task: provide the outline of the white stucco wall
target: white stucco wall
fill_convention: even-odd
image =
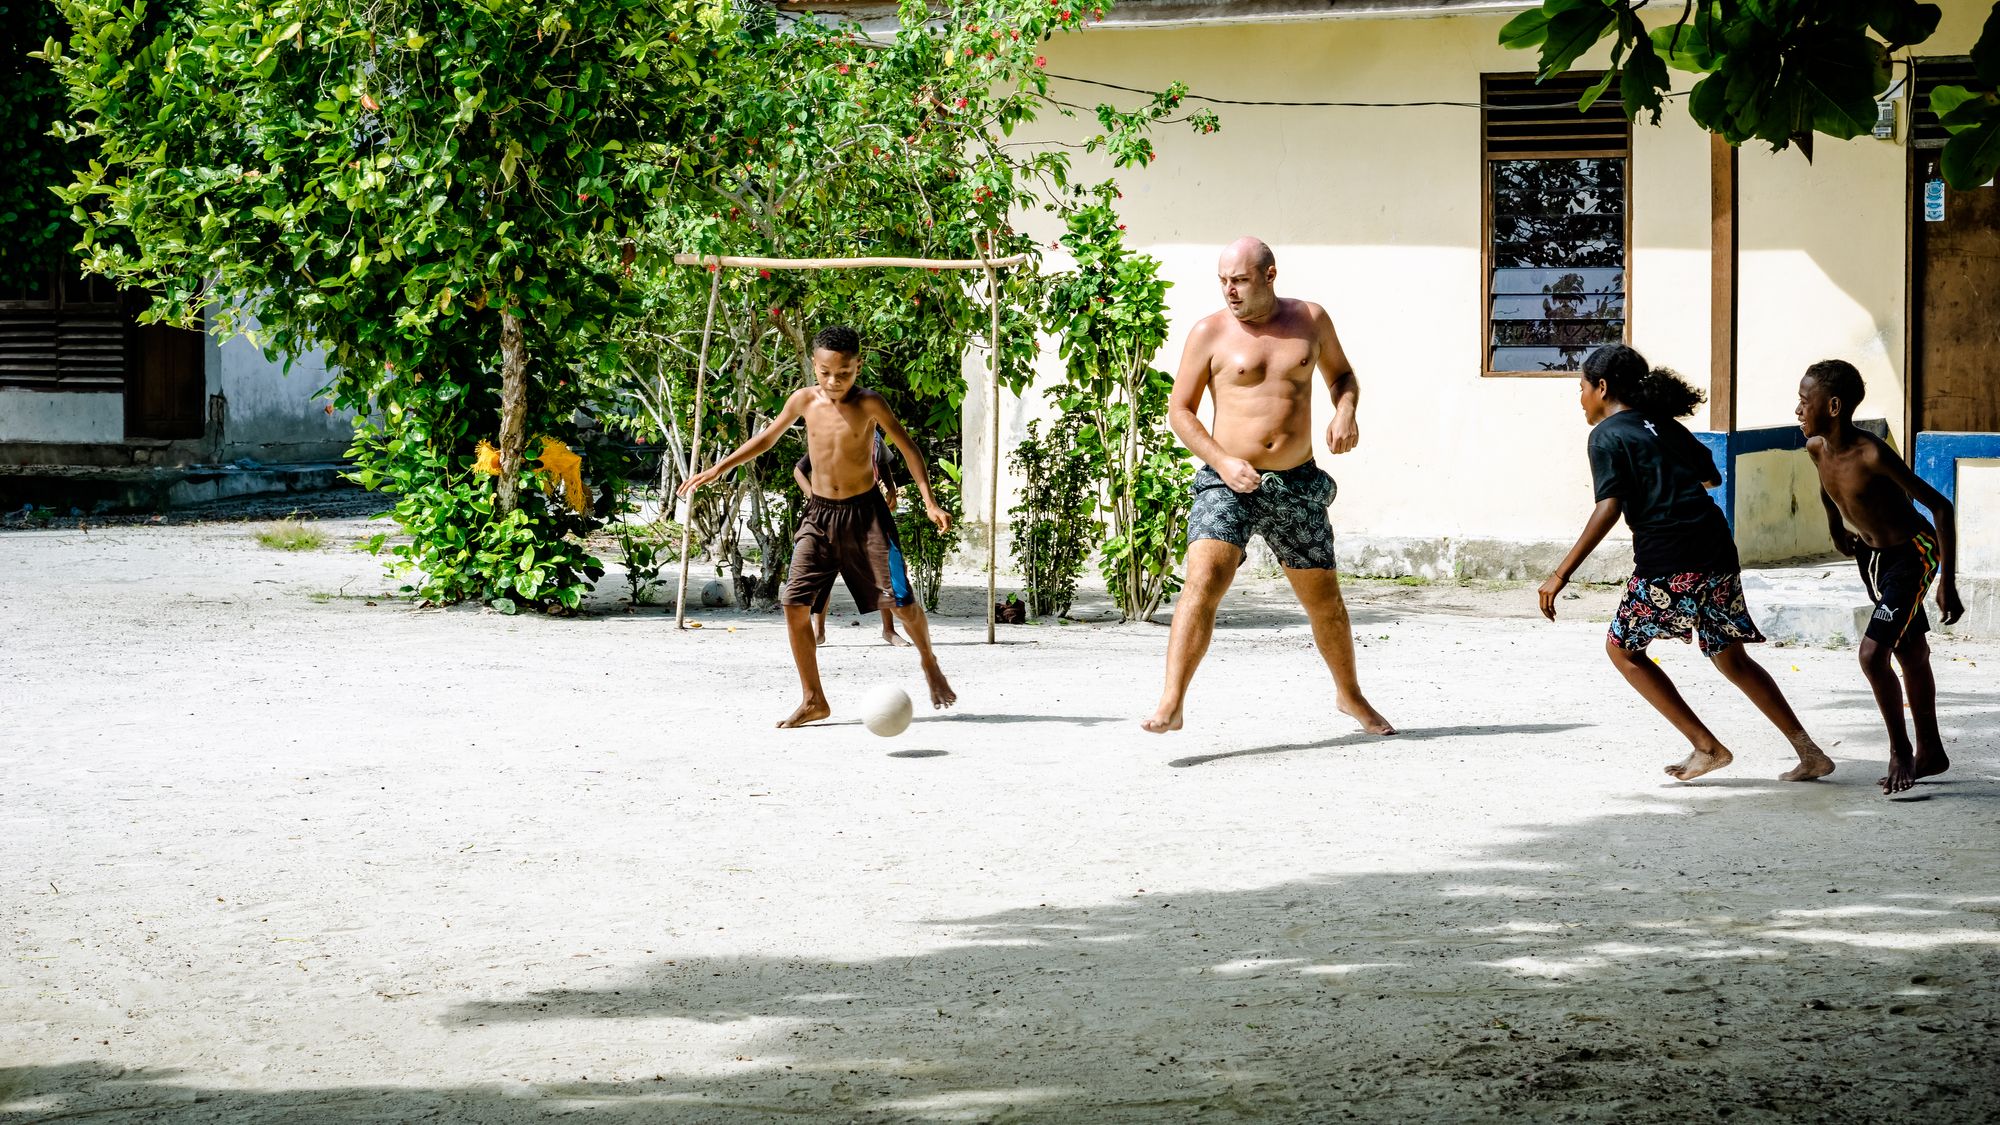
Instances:
[[[122,393],[53,392],[0,387],[0,441],[24,441],[74,443],[101,443],[122,441],[124,432],[124,397]]]
[[[1278,252],[1280,293],[1328,306],[1363,385],[1360,449],[1322,463],[1342,484],[1335,522],[1343,537],[1507,541],[1557,550],[1575,538],[1591,503],[1583,423],[1573,378],[1482,378],[1480,113],[1453,107],[1379,109],[1222,106],[1223,131],[1208,137],[1162,126],[1154,166],[1117,172],[1132,245],[1159,258],[1170,280],[1171,337],[1155,363],[1171,372],[1191,324],[1220,305],[1212,270],[1219,247],[1246,233],[1265,238]],[[1821,140],[1814,161],[1749,145],[1740,155],[1738,428],[1791,425],[1797,379],[1811,361],[1834,356],[1854,361],[1870,384],[1867,414],[1889,419],[1897,448],[1909,448],[1903,427],[1905,150],[1899,142]],[[1502,15],[1096,31],[1050,43],[1048,71],[1154,90],[1182,78],[1198,92],[1235,99],[1301,101],[1478,101],[1481,72],[1529,72],[1535,56],[1496,46]],[[1633,244],[1628,310],[1634,346],[1703,387],[1710,379],[1710,139],[1670,100],[1661,127],[1634,126],[1631,174]],[[1795,557],[1827,546],[1812,473],[1801,455],[1768,454],[1741,464],[1739,543],[1748,561]],[[976,362],[967,406],[969,499],[985,494],[983,362]],[[1925,54],[1967,50],[1989,5],[1959,1]],[[1052,92],[1070,102],[1136,104],[1137,97],[1057,80]],[[1003,409],[1003,454],[1019,437],[1021,419],[1043,409],[1038,392],[1023,406]],[[1079,155],[1074,180],[1091,183],[1113,173],[1101,159]],[[1086,131],[1080,123],[1041,123],[1048,135],[1072,140]],[[1054,233],[1040,215],[1021,217],[1046,245]],[[1624,544],[1609,543],[1597,560],[1615,564]],[[1002,517],[1016,490],[1002,481]],[[1322,395],[1316,426],[1331,414]],[[1706,409],[1688,421],[1705,428]]]
[[[221,444],[212,454],[220,462],[247,457],[266,462],[339,458],[351,440],[354,415],[345,411],[326,412],[327,398],[315,394],[331,380],[323,354],[309,353],[292,362],[288,371],[283,361],[267,359],[258,347],[242,336],[220,341],[210,338],[207,362],[207,386],[210,397],[211,431],[218,404],[222,408]]]
[[[1956,480],[1955,512],[1959,537],[1959,568],[1963,574],[2000,577],[2000,459],[1960,460]]]

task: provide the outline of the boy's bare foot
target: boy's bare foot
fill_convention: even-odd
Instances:
[[[892,629],[884,631],[882,635],[883,643],[896,647],[911,647],[911,642]]]
[[[830,707],[824,699],[807,699],[789,716],[775,725],[779,728],[794,728],[826,718],[831,714]]]
[[[1154,715],[1142,721],[1142,729],[1152,733],[1165,733],[1182,729],[1183,723],[1182,708],[1178,706],[1168,709],[1163,705]]]
[[[1917,780],[1947,772],[1951,763],[1945,752],[1941,748],[1935,751],[1918,751],[1912,760],[1903,761],[1904,773],[1899,777],[1898,772],[1899,758],[1892,751],[1890,773],[1879,779],[1878,783],[1886,793],[1901,792],[1911,787]],[[1896,783],[1892,785],[1892,779],[1896,779]]]
[[[1392,724],[1363,699],[1358,698],[1353,701],[1338,701],[1337,706],[1340,711],[1356,719],[1367,733],[1382,736],[1393,735],[1398,733]]]
[[[1681,762],[1665,767],[1665,772],[1681,781],[1688,781],[1727,766],[1733,761],[1733,755],[1725,748],[1718,746],[1709,751],[1695,750]]]
[[[1816,780],[1833,772],[1836,767],[1834,762],[1818,749],[1800,750],[1800,760],[1798,765],[1779,776],[1778,780],[1792,782]]]
[[[816,646],[824,646],[826,642],[825,624],[822,619],[815,624],[815,630],[814,637]]]
[[[934,662],[930,662],[923,668],[929,689],[931,701],[934,709],[943,709],[952,707],[957,702],[957,697],[940,668]]]

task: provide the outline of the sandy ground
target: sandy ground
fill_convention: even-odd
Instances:
[[[796,692],[776,619],[711,612],[702,631],[678,635],[657,609],[559,620],[395,603],[374,561],[341,548],[373,527],[334,520],[335,547],[296,555],[259,548],[242,524],[64,529],[0,533],[0,861],[7,947],[0,961],[0,1120],[155,1121],[842,1121],[1992,1121],[1999,1112],[2000,648],[1939,641],[1943,721],[1956,769],[1901,801],[1879,795],[1883,737],[1851,652],[1769,647],[1761,654],[1841,766],[1828,782],[1783,786],[1786,744],[1685,647],[1658,653],[1739,754],[1738,766],[1690,786],[1663,777],[1676,739],[1608,669],[1598,643],[1611,595],[1588,590],[1555,626],[1533,619],[1531,590],[1365,585],[1351,590],[1366,685],[1406,734],[1382,741],[1351,733],[1282,588],[1255,583],[1230,601],[1182,734],[1157,738],[1135,727],[1156,694],[1166,630],[1109,624],[1010,628],[995,649],[969,614],[936,624],[962,707],[883,741],[845,717],[802,733],[772,730]],[[836,708],[880,682],[921,689],[911,654],[870,644],[874,629],[837,624],[825,660]]]

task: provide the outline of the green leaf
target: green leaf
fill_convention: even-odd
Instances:
[[[1546,12],[1538,8],[1522,12],[1502,27],[1498,37],[1499,46],[1513,49],[1525,49],[1539,45],[1546,39],[1550,18]]]
[[[1718,58],[1706,40],[1701,22],[1698,18],[1678,27],[1672,25],[1652,29],[1649,34],[1650,43],[1666,65],[1674,69],[1692,73],[1706,73],[1714,69]]]
[[[1834,136],[1847,139],[1871,131],[1877,118],[1875,96],[1889,85],[1890,75],[1886,52],[1881,45],[1865,38],[1856,37],[1825,44],[1823,48],[1807,55],[1801,85],[1806,109],[1811,114],[1810,128]]]
[[[1990,118],[1979,126],[1956,134],[1945,144],[1940,163],[1940,170],[1947,183],[1955,190],[1966,191],[1980,187],[2000,174],[2000,119]]]
[[[1614,10],[1600,5],[1570,9],[1555,15],[1550,21],[1546,40],[1543,44],[1538,73],[1544,78],[1567,71],[1574,62],[1614,29],[1617,17]]]
[[[1971,50],[1970,55],[1976,73],[1989,86],[2000,87],[2000,4],[1996,4],[1984,24],[1979,38]]]
[[[1871,0],[1867,25],[1893,48],[1920,43],[1929,38],[1935,31],[1942,14],[1938,5],[1908,0]]]

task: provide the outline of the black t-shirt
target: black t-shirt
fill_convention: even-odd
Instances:
[[[1587,442],[1597,501],[1617,497],[1634,540],[1635,576],[1651,578],[1690,572],[1732,572],[1741,568],[1724,512],[1706,492],[1702,482],[1720,477],[1710,452],[1684,426],[1671,419],[1652,418],[1627,408],[1595,425]]]

